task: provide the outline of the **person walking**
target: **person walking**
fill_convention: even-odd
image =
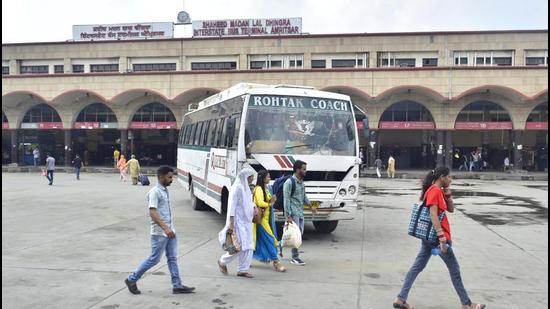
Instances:
[[[137,185],[138,183],[138,179],[140,171],[141,170],[139,162],[135,157],[135,155],[131,155],[131,159],[126,163],[125,168],[128,167],[131,180],[132,180],[132,185]]]
[[[277,238],[274,232],[276,230],[273,206],[276,201],[276,196],[273,197],[267,186],[271,180],[269,172],[265,170],[263,170],[258,173],[257,184],[254,190],[253,200],[255,205],[264,212],[260,224],[254,224],[253,231],[255,246],[253,257],[257,260],[264,263],[268,263],[272,262],[274,267],[277,272],[285,272],[286,268],[282,264],[279,259],[277,253],[277,249],[279,245]]]
[[[34,149],[33,152],[34,166],[38,166],[40,161],[40,152],[38,148],[38,147]]]
[[[379,179],[380,178],[382,177],[381,171],[383,167],[383,163],[381,159],[379,158],[377,158],[374,163],[374,165],[376,169],[376,173]]]
[[[147,270],[158,264],[163,254],[165,252],[170,273],[173,290],[173,294],[192,293],[196,288],[183,285],[179,273],[177,261],[178,252],[177,247],[177,237],[172,215],[171,200],[168,188],[173,181],[174,171],[171,167],[165,166],[160,166],[157,171],[158,184],[147,193],[147,198],[149,213],[151,218],[150,225],[151,244],[152,250],[151,255],[140,264],[136,270],[125,279],[125,283],[130,293],[137,294],[141,293],[137,286],[137,282]]]
[[[388,170],[387,168],[388,177],[393,179],[394,177],[395,179],[396,169],[396,161],[392,154],[389,158],[388,161]]]
[[[253,239],[253,226],[254,206],[250,184],[253,183],[255,171],[249,168],[245,168],[239,172],[239,174],[229,193],[229,202],[225,227],[219,234],[219,241],[222,246],[225,244],[227,235],[232,234],[236,235],[236,238],[240,245],[240,251],[235,254],[226,253],[219,258],[218,265],[220,270],[224,275],[228,275],[228,270],[227,265],[236,259],[239,261],[237,276],[247,278],[251,278],[255,277],[249,271],[253,255],[254,244]]]
[[[113,153],[114,167],[116,168],[118,166],[118,162],[120,157],[120,152],[116,147]]]
[[[411,288],[418,275],[424,270],[433,252],[439,255],[446,265],[449,271],[453,285],[459,297],[463,309],[483,309],[487,307],[482,304],[473,304],[463,284],[458,261],[454,253],[452,243],[450,224],[446,214],[442,221],[439,220],[439,216],[443,213],[453,213],[455,209],[450,187],[452,180],[449,167],[439,167],[429,172],[423,181],[421,199],[425,202],[425,206],[430,208],[430,215],[432,223],[437,233],[439,243],[433,244],[427,241],[422,240],[420,251],[414,263],[406,276],[401,290],[393,305],[394,308],[407,309],[415,308],[407,303],[408,295]]]
[[[316,213],[316,209],[311,208],[311,204],[306,195],[304,180],[307,173],[307,164],[304,162],[299,160],[294,163],[293,168],[294,174],[285,182],[283,187],[284,205],[284,210],[287,224],[294,222],[299,227],[303,236],[305,223],[304,216],[304,204],[310,207],[313,213]],[[291,263],[300,266],[305,266],[306,263],[300,258],[299,251],[297,248],[292,248],[292,258]]]
[[[117,168],[118,168],[120,173],[120,177],[119,180],[124,182],[128,179],[126,179],[127,170],[126,166],[127,162],[125,156],[123,155],[121,155],[119,160],[117,164]]]
[[[44,169],[46,172],[46,178],[48,179],[50,187],[52,185],[53,185],[54,174],[55,168],[55,159],[49,154],[51,153],[47,153],[46,156],[46,163]]]
[[[82,161],[78,154],[77,154],[72,162],[73,166],[75,167],[76,179],[79,180],[80,180],[80,173],[82,165]]]

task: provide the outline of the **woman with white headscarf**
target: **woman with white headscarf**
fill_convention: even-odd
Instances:
[[[254,278],[248,271],[252,261],[254,245],[253,236],[253,220],[255,203],[253,203],[252,194],[250,187],[254,179],[255,171],[249,168],[241,170],[231,189],[229,194],[226,227],[219,233],[219,239],[222,247],[226,240],[228,230],[235,234],[240,244],[240,251],[236,254],[232,254],[226,253],[219,259],[218,264],[221,272],[226,275],[228,274],[227,265],[238,257],[239,265],[237,276],[248,278]]]

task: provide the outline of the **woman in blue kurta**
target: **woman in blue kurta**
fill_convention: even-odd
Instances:
[[[276,271],[285,273],[286,269],[281,263],[277,255],[278,239],[273,231],[276,231],[274,218],[273,205],[276,201],[276,197],[272,196],[267,186],[271,180],[269,172],[263,171],[258,172],[258,178],[257,185],[254,190],[253,196],[255,205],[263,210],[264,214],[262,218],[261,224],[254,224],[254,229],[253,231],[255,247],[253,256],[255,259],[265,263],[273,262],[273,265]]]

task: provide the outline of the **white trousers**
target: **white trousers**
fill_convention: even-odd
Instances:
[[[247,272],[250,268],[253,256],[253,250],[244,250],[246,251],[241,251],[236,254],[232,255],[228,254],[230,253],[225,253],[225,254],[221,256],[220,261],[223,266],[227,266],[229,264],[238,257],[239,262],[239,266],[238,271],[240,273]]]

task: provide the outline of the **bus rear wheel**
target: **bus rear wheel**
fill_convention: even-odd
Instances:
[[[329,234],[331,233],[337,228],[339,221],[313,221],[314,226],[316,230],[317,231],[324,234]]]
[[[197,211],[201,211],[206,210],[206,204],[201,200],[194,194],[194,186],[195,185],[191,184],[190,195],[191,193],[191,201],[193,209]]]

